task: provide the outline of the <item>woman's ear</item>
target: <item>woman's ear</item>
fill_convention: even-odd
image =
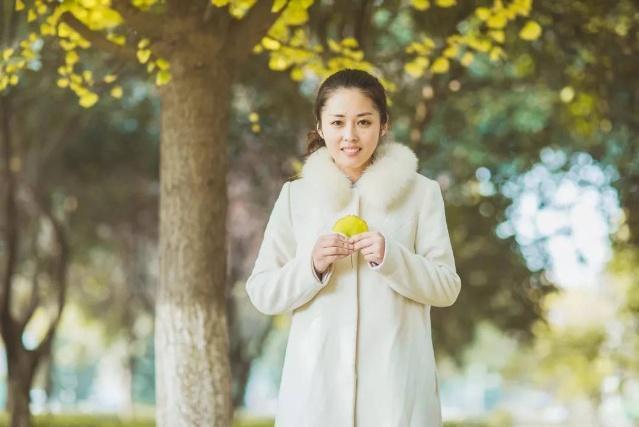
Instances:
[[[320,124],[318,122],[316,125],[317,134],[318,133],[323,140],[324,138],[324,137],[320,128]]]
[[[380,137],[384,136],[387,132],[388,128],[388,122],[387,122],[381,127]]]

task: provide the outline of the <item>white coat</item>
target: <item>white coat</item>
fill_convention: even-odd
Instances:
[[[333,161],[325,146],[308,157],[302,169],[302,178],[284,183],[269,218],[253,270],[245,285],[252,304],[261,312],[270,315],[285,313],[292,315],[279,393],[275,424],[279,427],[433,427],[442,425],[437,373],[431,335],[430,306],[443,307],[453,305],[460,291],[461,281],[457,273],[446,223],[442,193],[437,182],[417,173],[417,157],[407,146],[394,142],[383,142],[378,146],[374,161],[353,184]],[[385,238],[385,255],[379,266],[367,263],[359,252],[353,255],[353,268],[349,255],[334,262],[320,281],[312,266],[312,248],[320,235],[330,233],[334,221],[347,214],[359,215],[368,223],[369,231],[379,231]]]

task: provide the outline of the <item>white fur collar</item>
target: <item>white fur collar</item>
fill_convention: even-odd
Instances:
[[[377,147],[374,161],[365,169],[363,173],[353,185],[350,180],[336,165],[325,146],[320,148],[314,152],[306,159],[301,172],[302,178],[308,182],[312,188],[313,194],[319,197],[324,205],[336,211],[341,210],[351,199],[352,185],[356,186],[364,200],[383,210],[387,209],[409,185],[414,178],[417,170],[418,159],[413,151],[405,145],[395,142],[383,142]]]

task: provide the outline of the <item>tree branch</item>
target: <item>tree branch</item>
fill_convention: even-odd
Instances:
[[[16,184],[15,175],[11,168],[11,160],[13,156],[11,121],[11,106],[12,94],[8,93],[0,97],[0,110],[2,151],[4,180],[6,184],[4,201],[5,209],[5,224],[6,228],[5,239],[5,252],[1,287],[0,292],[0,328],[4,337],[7,332],[6,328],[9,328],[12,320],[10,310],[12,294],[12,281],[17,262],[19,238],[17,229]]]
[[[104,51],[129,60],[137,60],[135,51],[132,47],[121,46],[109,41],[102,33],[92,30],[79,20],[70,12],[67,11],[62,14],[59,22],[64,22],[76,31],[84,38],[100,49]]]
[[[155,38],[159,38],[162,33],[162,28],[164,28],[163,20],[156,15],[148,12],[145,12],[131,5],[130,0],[111,0],[111,8],[117,11],[122,17],[127,25],[128,26],[142,37]]]
[[[67,286],[67,268],[69,256],[69,248],[64,229],[63,224],[55,218],[50,208],[45,204],[43,199],[32,189],[32,194],[39,209],[46,218],[50,221],[53,228],[53,233],[57,247],[54,253],[57,257],[54,264],[54,268],[52,280],[56,287],[58,292],[57,309],[56,315],[49,325],[45,336],[40,343],[34,350],[40,357],[45,355],[49,352],[52,341],[63,311],[65,303]]]
[[[251,8],[243,19],[234,23],[231,28],[227,38],[229,46],[228,53],[230,58],[234,59],[237,66],[247,59],[251,53],[254,46],[260,41],[263,36],[267,34],[268,30],[281,14],[288,4],[283,7],[279,12],[275,13],[271,12],[271,0],[258,0],[256,4]]]
[[[38,306],[39,302],[39,284],[38,275],[40,271],[40,259],[37,252],[37,242],[34,241],[37,240],[37,233],[34,233],[33,251],[35,260],[35,269],[32,278],[31,296],[30,303],[22,320],[18,324],[18,336],[21,337],[27,325],[34,313]]]

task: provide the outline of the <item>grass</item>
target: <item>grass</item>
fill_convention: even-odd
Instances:
[[[53,415],[41,415],[33,417],[33,423],[34,427],[155,427],[155,419],[149,418],[124,419],[115,415],[95,415],[73,414],[55,414]],[[245,419],[243,420],[237,420],[233,423],[233,427],[273,427],[274,421],[271,419]],[[9,426],[9,418],[5,412],[0,415],[0,427],[4,427]]]
[[[42,415],[34,417],[34,427],[155,427],[154,419],[150,418],[125,419],[114,415],[95,415],[73,414],[56,414],[52,415]],[[250,419],[234,420],[233,427],[273,427],[274,423],[273,419],[259,419],[254,418]],[[486,427],[487,424],[479,422],[465,422],[461,423],[445,423],[444,427]],[[0,413],[0,427],[4,427],[9,426],[9,421],[7,413]]]

